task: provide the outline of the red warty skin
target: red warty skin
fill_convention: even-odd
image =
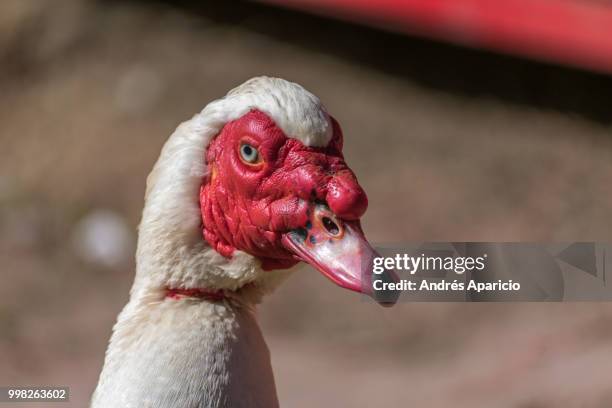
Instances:
[[[309,147],[297,140],[287,137],[264,112],[253,110],[236,120],[226,124],[220,133],[210,144],[206,153],[206,162],[209,168],[209,174],[201,187],[200,202],[203,224],[203,235],[207,242],[223,256],[230,257],[236,249],[246,252],[261,259],[263,269],[280,269],[292,266],[299,261],[281,245],[282,234],[307,224],[311,202],[325,202],[337,217],[344,220],[358,220],[367,209],[367,197],[354,175],[345,162],[342,153],[342,132],[337,122],[333,120],[333,137],[327,147]],[[260,157],[255,163],[247,163],[240,154],[240,148],[245,143],[257,149]]]

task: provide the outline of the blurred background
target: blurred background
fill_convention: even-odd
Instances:
[[[379,20],[372,27],[355,18],[349,22],[330,16],[250,2],[2,0],[0,12],[0,385],[69,385],[72,402],[53,406],[85,407],[97,381],[114,318],[126,302],[134,273],[133,255],[146,178],[164,142],[178,124],[249,77],[265,74],[296,81],[320,97],[345,129],[345,156],[371,199],[363,224],[369,239],[376,243],[439,241],[611,241],[612,214],[612,78],[604,73],[609,55],[601,55],[603,63],[577,68],[495,53],[496,48],[463,47],[410,34],[409,22],[396,32]],[[612,407],[612,303],[498,304],[412,303],[384,310],[332,285],[314,270],[304,266],[259,308],[263,329],[271,351],[280,402],[285,407],[335,406],[340,407],[402,406],[491,408]],[[567,63],[551,54],[534,53],[537,59]],[[520,51],[520,43],[500,51]]]

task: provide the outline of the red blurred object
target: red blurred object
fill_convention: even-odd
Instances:
[[[608,0],[376,0],[263,0],[269,3],[342,18],[403,32],[422,35],[473,47],[478,47],[612,74],[612,1]]]

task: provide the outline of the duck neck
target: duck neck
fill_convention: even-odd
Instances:
[[[143,406],[176,407],[273,407],[278,406],[268,350],[257,323],[254,305],[236,298],[217,301],[194,297],[182,296],[177,298],[167,297],[150,302],[140,298],[133,298],[119,315],[106,356],[105,365],[93,399],[92,407]]]

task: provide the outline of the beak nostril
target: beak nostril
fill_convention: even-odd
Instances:
[[[340,228],[331,218],[327,217],[323,217],[322,220],[323,225],[328,232],[333,236],[336,236],[340,234]]]

